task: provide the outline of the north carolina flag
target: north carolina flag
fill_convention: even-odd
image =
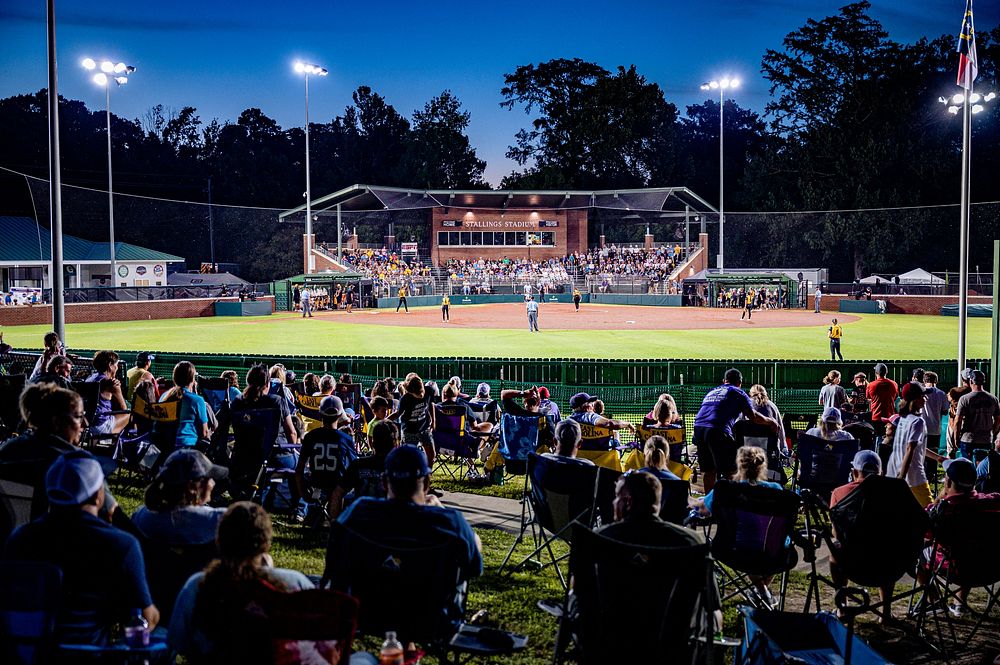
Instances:
[[[967,90],[971,90],[978,73],[972,5],[972,0],[968,0],[958,41],[957,51],[959,55],[959,63],[957,79],[957,84]]]

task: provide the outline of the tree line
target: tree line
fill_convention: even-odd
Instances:
[[[828,266],[838,281],[918,266],[940,271],[957,266],[957,208],[939,207],[958,202],[961,125],[936,99],[957,92],[954,35],[905,44],[893,41],[864,1],[844,6],[835,15],[807,22],[762,56],[761,70],[771,89],[763,115],[726,99],[724,111],[726,210],[767,212],[727,215],[727,266]],[[503,77],[502,106],[531,117],[506,151],[519,167],[502,179],[501,188],[568,189],[686,186],[717,204],[719,101],[687,106],[683,115],[658,84],[648,80],[632,65],[609,69],[577,58],[521,65]],[[301,227],[277,224],[273,211],[250,211],[251,207],[287,209],[301,204],[304,178],[304,130],[284,128],[258,108],[245,109],[235,121],[203,120],[192,106],[171,112],[158,105],[136,120],[112,116],[115,191],[164,199],[207,201],[210,178],[212,203],[246,208],[215,208],[216,261],[240,263],[246,278],[264,280],[296,273],[301,266]],[[407,187],[483,189],[485,164],[467,137],[470,115],[447,89],[406,117],[368,86],[360,86],[341,115],[310,125],[312,189],[317,196],[357,182]],[[116,206],[117,237],[187,257],[192,264],[209,260],[206,214],[200,209],[128,201]],[[47,178],[47,91],[0,99],[0,166]],[[60,99],[64,183],[101,189],[106,185],[105,115],[79,101]],[[996,178],[1000,157],[1000,98],[974,118],[973,201],[1000,200]],[[105,208],[68,197],[65,232],[103,240]],[[978,205],[973,216],[973,264],[991,264],[990,240],[998,235],[997,208]],[[978,34],[979,89],[996,89],[1000,26]],[[33,213],[22,179],[0,174],[5,213]],[[630,237],[628,227],[604,228],[611,241]]]

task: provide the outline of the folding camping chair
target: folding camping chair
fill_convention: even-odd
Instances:
[[[833,489],[849,482],[851,477],[851,464],[855,455],[859,450],[859,443],[856,439],[836,440],[827,440],[801,432],[798,436],[792,480],[792,489],[796,491],[808,488],[828,502]]]
[[[778,434],[766,426],[756,424],[747,420],[738,420],[733,426],[732,431],[736,446],[740,447],[746,445],[758,447],[766,451],[768,464],[767,480],[778,483],[783,486],[787,483],[787,475],[785,469],[789,464],[788,457],[782,453],[782,446]]]
[[[139,541],[142,548],[147,580],[151,597],[160,613],[162,625],[169,626],[170,619],[178,594],[191,575],[201,571],[218,555],[215,541],[209,543],[179,546],[154,541],[140,533]]]
[[[60,602],[62,574],[59,568],[51,564],[22,561],[6,561],[0,568],[0,660],[6,663],[17,663],[23,665],[43,665],[52,661],[55,654],[53,635]]]
[[[810,615],[785,612],[767,612],[749,607],[740,607],[744,628],[744,638],[735,655],[734,665],[769,665],[783,663],[818,665],[841,663],[845,665],[890,665],[887,661],[853,633],[853,622],[848,627],[841,623],[834,614],[823,612]]]
[[[554,418],[541,414],[529,416],[517,416],[504,413],[500,418],[499,435],[495,454],[502,460],[506,475],[527,475],[527,454],[536,452],[542,447],[548,445],[552,440],[556,423]],[[491,461],[496,461],[491,454]]]
[[[433,438],[436,451],[434,471],[444,471],[453,479],[468,479],[478,475],[475,469],[475,462],[479,457],[480,446],[484,440],[489,438],[489,433],[477,433],[471,430],[463,404],[453,413],[449,413],[448,405],[437,404],[433,406],[435,413]],[[448,464],[459,464],[457,475]]]
[[[582,665],[660,661],[663,657],[653,655],[669,654],[670,662],[687,663],[706,662],[714,631],[713,611],[718,610],[712,562],[707,545],[670,547],[622,542],[578,525],[574,530],[571,573],[574,604],[570,603],[571,592],[566,593],[560,618],[553,663],[563,663],[567,658],[567,649],[571,643],[576,647],[574,660]],[[621,621],[623,608],[627,608],[625,632]]]
[[[778,603],[779,609],[783,609],[788,580],[788,573],[796,564],[799,556],[790,542],[795,530],[800,502],[799,496],[793,492],[757,485],[721,480],[715,485],[711,518],[705,521],[716,526],[710,538],[713,557],[721,564],[717,568],[723,588],[723,601],[740,595],[751,605],[771,609],[755,588],[751,577],[764,578],[782,574]]]
[[[585,423],[580,423],[582,438],[577,456],[592,461],[595,465],[606,468],[619,473],[623,472],[621,454],[627,447],[620,444],[616,438],[613,430]]]
[[[180,412],[181,400],[169,400],[165,402],[150,402],[137,391],[134,397],[129,424],[123,430],[118,439],[118,459],[121,467],[146,478],[151,478],[167,456],[174,451]]]
[[[274,450],[278,434],[280,412],[276,409],[233,411],[232,424],[234,443],[230,465],[231,492],[236,497],[253,500],[261,500],[268,471],[268,463]]]
[[[391,536],[375,539],[348,529],[336,521],[332,528],[326,568],[321,586],[329,584],[335,589],[351,595],[360,602],[358,633],[382,638],[387,630],[395,631],[401,642],[416,642],[446,663],[451,653],[483,657],[508,655],[526,648],[528,638],[494,629],[481,629],[463,623],[468,580],[463,579],[452,539],[426,545]],[[394,602],[390,599],[405,599],[405,602]]]
[[[589,527],[594,526],[597,514],[597,502],[600,467],[562,461],[556,458],[529,453],[527,457],[527,497],[531,504],[532,518],[528,525],[523,524],[519,533],[503,561],[498,572],[502,572],[517,547],[523,540],[527,528],[531,528],[535,549],[511,569],[518,570],[530,561],[535,561],[541,570],[550,565],[555,568],[561,583],[566,586],[565,577],[558,564],[569,555],[556,556],[552,548],[552,543],[559,540],[569,543],[572,537],[570,528],[575,521]],[[534,558],[545,551],[550,561],[544,564]]]
[[[18,527],[28,523],[41,511],[40,503],[36,508],[36,492],[33,486],[19,481],[23,480],[20,465],[13,463],[0,463],[0,542],[5,542],[8,536]]]
[[[217,416],[223,407],[230,404],[230,384],[229,379],[223,378],[211,378],[199,377],[197,384],[198,393],[203,397],[208,405]]]
[[[849,433],[859,442],[859,448],[866,450],[875,450],[875,431],[871,423],[863,420],[859,420],[854,422],[846,423],[843,429]]]
[[[786,437],[786,450],[794,450],[797,443],[798,437],[806,431],[816,426],[818,418],[818,414],[793,414],[785,413],[782,417],[783,426]]]
[[[820,610],[820,583],[838,588],[832,579],[818,573],[816,552],[824,541],[830,550],[831,569],[834,565],[848,581],[860,586],[894,589],[896,583],[906,575],[913,575],[928,525],[927,515],[913,499],[910,489],[903,480],[881,476],[869,476],[830,510],[828,502],[809,490],[803,490],[801,494],[805,507],[805,538],[800,542],[810,569],[804,612],[809,613],[814,599],[816,611]],[[911,596],[915,591],[897,595],[892,591],[887,599],[889,604]],[[882,617],[882,608],[875,606],[867,609]]]
[[[325,396],[318,396],[307,395],[302,392],[302,384],[293,384],[291,388],[299,414],[302,419],[306,433],[322,426],[323,422],[322,415],[319,410],[320,404]]]
[[[14,436],[22,429],[21,417],[19,403],[21,394],[24,389],[27,376],[23,374],[0,375],[0,442]]]
[[[623,471],[639,470],[645,466],[643,447],[645,442],[650,436],[657,435],[663,436],[667,440],[670,459],[667,463],[668,470],[681,479],[693,482],[697,482],[697,472],[690,464],[696,463],[697,456],[688,457],[685,431],[683,427],[660,428],[645,426],[636,428],[636,438],[631,450],[625,454],[622,460]]]

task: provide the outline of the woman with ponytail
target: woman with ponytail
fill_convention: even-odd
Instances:
[[[669,452],[669,447],[665,438],[655,434],[647,439],[644,446],[644,451],[645,467],[639,470],[650,473],[661,480],[680,480],[680,478],[668,470]]]
[[[245,411],[265,409],[273,409],[279,412],[279,426],[278,445],[292,445],[298,442],[297,433],[293,423],[287,400],[281,396],[268,394],[270,386],[270,379],[267,368],[262,365],[255,365],[248,370],[246,377],[246,387],[242,395],[232,402],[231,409],[234,414]]]
[[[160,397],[160,402],[180,401],[179,416],[176,438],[176,447],[194,447],[201,441],[207,446],[211,431],[207,405],[204,399],[195,392],[197,372],[194,365],[186,360],[175,364],[172,377],[174,386]]]
[[[765,486],[774,489],[784,489],[780,484],[767,480],[767,455],[764,449],[754,446],[741,446],[737,452],[737,471],[734,478],[734,482]],[[702,514],[711,515],[714,492],[710,491],[698,506]]]

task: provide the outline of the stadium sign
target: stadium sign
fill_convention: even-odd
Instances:
[[[414,242],[405,242],[401,244],[401,252],[404,254],[416,254],[418,250],[418,243]]]

